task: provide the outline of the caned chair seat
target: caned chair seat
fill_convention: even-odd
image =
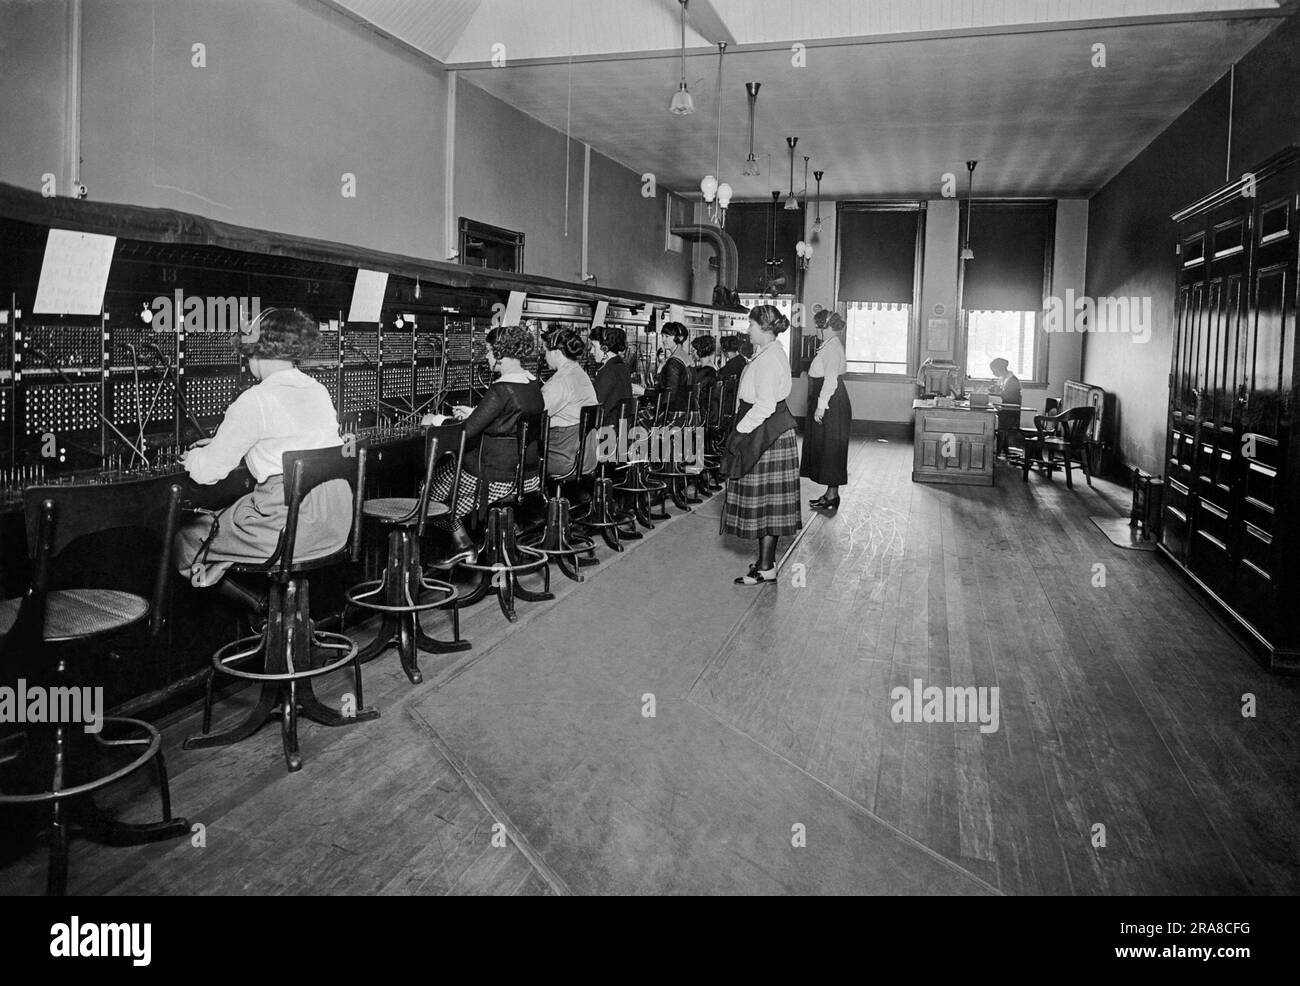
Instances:
[[[149,611],[149,602],[135,594],[122,591],[102,589],[51,590],[47,595],[43,640],[47,642],[61,642],[83,638],[122,628],[144,617]],[[22,599],[0,600],[0,636],[7,634],[16,620]]]
[[[399,520],[412,514],[418,507],[418,500],[414,498],[373,498],[365,501],[362,508],[364,517],[390,522]],[[447,503],[439,501],[429,501],[426,515],[430,517],[446,515],[450,512],[450,507]]]

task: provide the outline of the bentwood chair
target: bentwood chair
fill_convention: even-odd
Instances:
[[[611,550],[624,551],[622,540],[640,540],[644,536],[636,529],[636,517],[621,509],[616,501],[614,482],[610,475],[611,466],[620,467],[619,458],[627,458],[624,454],[631,430],[635,426],[637,401],[634,396],[622,400],[605,415],[604,426],[614,434],[616,447],[614,457],[599,458],[593,482],[592,499],[582,513],[574,517],[574,522],[588,531],[599,532]],[[648,489],[637,496],[648,496]],[[648,501],[644,511],[648,516]]]
[[[618,484],[612,486],[611,490],[623,497],[636,523],[648,530],[654,529],[654,520],[668,519],[669,515],[665,512],[656,513],[652,510],[655,497],[664,497],[668,484],[649,475],[650,461],[647,455],[638,450],[631,437],[632,428],[640,428],[642,434],[653,434],[653,416],[649,426],[640,423],[647,419],[638,410],[638,398],[632,397],[620,402],[619,420],[626,423],[629,445],[626,460],[616,467],[624,472],[624,476]],[[655,400],[661,404],[664,398],[660,397]],[[620,424],[620,434],[623,434],[623,424]]]
[[[164,632],[171,579],[171,544],[178,527],[182,490],[172,477],[161,476],[111,484],[30,487],[24,493],[24,511],[33,577],[25,596],[0,602],[0,679],[48,696],[45,722],[28,722],[0,737],[0,809],[19,814],[26,810],[48,811],[49,863],[46,888],[50,895],[66,894],[69,842],[74,832],[105,845],[134,845],[187,835],[188,821],[172,817],[167,774],[158,729],[139,719],[103,715],[103,686],[96,687],[88,670],[113,647],[115,654],[127,653],[132,630],[140,635],[146,648],[157,644]],[[93,795],[152,763],[160,790],[162,820],[154,823],[122,823],[98,808]]]
[[[502,612],[510,622],[516,622],[515,600],[544,601],[555,598],[550,589],[550,572],[547,555],[520,542],[516,521],[516,511],[522,503],[533,476],[540,483],[545,457],[539,454],[537,463],[530,468],[527,461],[527,451],[530,445],[537,446],[545,420],[545,411],[534,414],[520,415],[514,436],[480,435],[478,475],[483,475],[483,456],[488,443],[510,442],[514,444],[515,474],[508,495],[492,501],[489,481],[480,480],[477,513],[482,531],[482,539],[475,562],[459,561],[453,567],[477,573],[477,584],[460,598],[460,606],[474,605],[490,594],[495,594]],[[543,589],[539,591],[525,588],[520,582],[520,575],[540,572],[543,578]],[[446,567],[435,562],[434,568]]]
[[[359,481],[365,469],[365,449],[346,446],[285,453],[282,458],[287,519],[275,549],[264,562],[232,564],[228,573],[260,575],[269,581],[267,618],[261,634],[238,639],[215,651],[208,676],[201,735],[189,737],[184,744],[186,750],[230,745],[253,735],[273,717],[279,717],[284,760],[290,773],[302,768],[298,737],[299,715],[333,728],[379,717],[378,710],[364,708],[361,672],[356,644],[344,634],[317,630],[310,614],[309,586],[310,574],[344,566],[357,556],[362,506]],[[309,493],[336,479],[347,483],[352,496],[351,525],[347,542],[340,550],[313,557],[299,558],[296,549],[301,508]],[[260,697],[251,713],[237,726],[211,734],[214,684],[218,673],[260,684]],[[312,680],[348,666],[352,666],[355,693],[339,712],[324,705],[314,694]],[[262,671],[247,671],[239,665],[261,656]]]
[[[402,669],[413,685],[423,681],[417,658],[418,652],[442,654],[469,650],[471,643],[460,639],[458,591],[451,583],[424,576],[419,549],[430,517],[449,515],[458,495],[465,443],[463,424],[429,427],[425,434],[423,480],[416,497],[388,497],[364,499],[361,518],[387,530],[387,557],[381,578],[360,583],[348,590],[346,608],[353,606],[381,614],[381,625],[373,641],[358,654],[358,663],[366,663],[396,644]],[[418,619],[422,612],[451,606],[452,641],[442,641],[427,635]],[[454,471],[449,503],[430,499],[435,471],[443,460],[451,460]],[[364,448],[359,480],[363,491],[365,487]]]
[[[550,474],[549,461],[551,430],[549,416],[544,420],[541,459],[543,489],[550,488],[546,501],[546,517],[544,529],[525,541],[529,546],[555,562],[563,575],[575,582],[583,582],[580,567],[598,564],[599,560],[594,557],[595,542],[584,534],[575,533],[571,519],[570,503],[563,495],[564,485],[590,475],[596,471],[595,449],[587,447],[594,439],[603,411],[600,405],[594,404],[581,408],[577,434],[577,448],[571,468],[557,475]]]

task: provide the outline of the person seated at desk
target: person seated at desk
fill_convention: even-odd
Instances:
[[[295,309],[271,308],[259,314],[239,347],[257,384],[241,393],[229,406],[213,438],[198,441],[180,459],[191,479],[200,486],[218,483],[243,461],[258,485],[227,508],[215,513],[204,513],[182,525],[172,546],[176,567],[197,587],[220,585],[222,593],[261,610],[265,605],[250,591],[222,581],[231,564],[266,562],[275,551],[287,519],[282,468],[283,453],[342,446],[335,409],[326,387],[297,368],[300,361],[311,356],[320,334],[316,320]],[[334,479],[311,491],[301,505],[294,556],[300,560],[330,554],[344,547],[352,526],[352,494],[347,480]]]
[[[734,377],[738,379],[745,368],[747,361],[741,351],[742,347],[742,338],[738,335],[727,335],[721,339],[721,350],[726,360],[718,372],[719,379]]]
[[[623,355],[627,348],[626,331],[616,326],[598,326],[592,329],[590,336],[591,355],[601,364],[595,379],[595,390],[597,401],[602,406],[605,419],[615,410],[620,402],[633,396],[633,387],[628,367]]]
[[[1008,437],[1020,428],[1021,382],[1010,370],[1008,360],[999,356],[991,361],[989,367],[995,379],[987,392],[992,396],[1000,397],[1000,404],[1012,406],[997,411],[997,429],[996,446],[999,454],[1006,454],[1009,449]]]
[[[581,408],[598,403],[597,394],[591,379],[578,361],[587,348],[578,329],[562,326],[545,332],[544,339],[546,364],[555,372],[542,387],[543,398],[550,419],[549,446],[547,469],[550,476],[565,475],[572,470],[578,450],[578,431]]]
[[[1009,370],[1009,361],[999,356],[991,361],[989,366],[995,381],[990,385],[988,393],[993,396],[1000,396],[1002,404],[1021,405],[1021,384],[1017,376]]]
[[[471,562],[478,557],[462,520],[477,508],[481,482],[488,482],[488,503],[503,499],[513,492],[517,457],[514,437],[520,416],[542,413],[547,408],[540,384],[534,375],[523,368],[521,361],[532,355],[535,345],[531,331],[516,325],[493,328],[486,337],[488,367],[496,376],[480,403],[469,413],[458,407],[456,416],[465,420],[465,456],[457,498],[448,514],[431,518],[431,523],[449,533],[454,551],[443,563]],[[445,462],[434,474],[430,496],[448,502],[455,477],[455,463]],[[530,435],[524,458],[525,470],[534,470],[538,461],[538,436]],[[539,489],[536,474],[526,480],[524,493]],[[425,425],[440,423],[437,415],[428,415],[420,422]]]

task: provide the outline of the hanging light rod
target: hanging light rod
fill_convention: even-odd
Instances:
[[[816,184],[816,214],[813,227],[814,236],[822,231],[822,220],[820,214],[820,185],[824,174],[824,170],[814,171],[814,177]]]
[[[793,190],[793,180],[794,150],[799,137],[786,137],[789,150],[790,171],[789,176],[789,192],[784,205],[785,211],[798,211],[799,205]]]
[[[745,83],[748,100],[749,126],[749,151],[745,166],[742,171],[742,175],[751,177],[760,175],[760,171],[754,149],[755,123],[755,110],[757,98],[761,83],[755,82]]]
[[[972,213],[972,197],[971,192],[973,184],[973,172],[979,161],[974,160],[968,160],[966,164],[968,171],[968,184],[967,207],[966,225],[964,241],[960,256],[961,261],[970,261],[975,258],[969,244]]]
[[[686,13],[688,0],[678,0],[680,7],[680,74],[678,90],[674,93],[670,105],[670,112],[676,115],[688,115],[694,113],[693,98],[690,94],[686,80],[685,61],[685,31]]]

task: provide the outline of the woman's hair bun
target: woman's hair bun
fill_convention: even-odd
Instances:
[[[765,304],[756,306],[750,310],[749,317],[763,329],[777,335],[789,329],[790,325],[789,319],[774,306]]]
[[[580,360],[587,347],[579,330],[571,326],[565,325],[548,330],[544,336],[544,342],[547,349],[559,351],[569,359],[575,361]]]

